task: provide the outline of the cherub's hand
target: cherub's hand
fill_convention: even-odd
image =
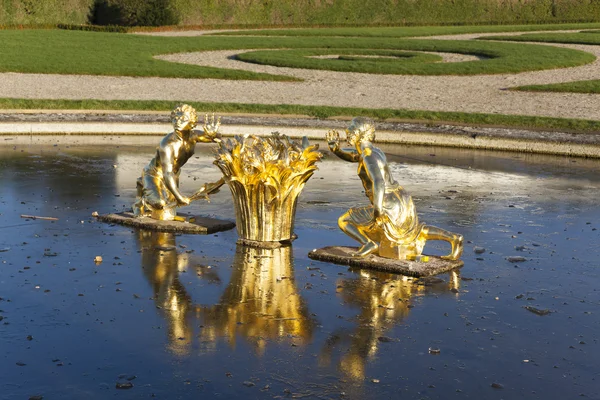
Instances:
[[[329,147],[332,151],[335,151],[339,149],[339,141],[340,143],[339,133],[335,130],[329,130],[326,135],[326,139],[328,143]]]
[[[215,122],[215,114],[213,113],[211,117],[205,113],[203,130],[205,135],[210,138],[216,141],[217,137],[221,122],[221,116],[217,117]]]

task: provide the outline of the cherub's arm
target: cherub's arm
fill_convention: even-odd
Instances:
[[[169,191],[173,194],[177,201],[179,205],[187,205],[190,203],[190,199],[182,195],[178,188],[174,171],[174,157],[173,150],[171,146],[159,146],[158,152],[161,159],[161,163],[163,171],[163,178],[166,186]]]
[[[383,206],[385,191],[385,181],[383,167],[380,158],[368,148],[363,151],[363,161],[365,169],[372,183],[372,190],[374,213],[374,218],[377,219],[383,214]]]
[[[327,131],[326,137],[330,150],[340,158],[343,160],[351,162],[357,162],[359,159],[359,155],[357,151],[353,149],[341,149],[339,141],[340,141],[338,132],[334,130]]]
[[[224,178],[222,178],[215,182],[210,183],[206,183],[197,191],[191,196],[190,195],[190,200],[193,201],[198,199],[203,198],[209,201],[209,195],[218,192],[220,187],[225,184]]]

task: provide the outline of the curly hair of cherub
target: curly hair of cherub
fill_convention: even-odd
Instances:
[[[346,131],[348,140],[355,142],[362,142],[367,141],[371,142],[375,140],[375,129],[374,122],[370,118],[362,117],[357,117],[352,120],[350,125]]]
[[[190,122],[192,122],[195,127],[199,119],[198,118],[197,113],[195,109],[191,106],[187,104],[179,104],[172,110],[171,115],[171,121],[175,120],[178,116],[188,114]]]

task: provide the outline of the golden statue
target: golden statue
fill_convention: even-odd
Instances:
[[[426,240],[441,240],[449,242],[451,246],[451,253],[441,258],[452,260],[456,260],[461,256],[463,249],[463,236],[439,228],[419,223],[415,207],[411,197],[408,192],[393,179],[384,152],[373,145],[375,134],[374,124],[370,119],[359,117],[354,119],[346,131],[348,143],[355,149],[341,149],[339,133],[333,129],[325,135],[331,151],[343,160],[358,163],[358,175],[362,181],[365,193],[371,202],[371,206],[352,208],[339,218],[338,225],[342,231],[360,243],[361,247],[352,255],[361,257],[373,254],[388,258],[412,260],[421,255]]]
[[[132,208],[135,216],[148,216],[160,220],[172,220],[176,218],[176,207],[188,205],[191,201],[201,198],[207,198],[208,194],[216,192],[224,182],[223,180],[210,184],[206,184],[192,196],[186,197],[179,190],[180,168],[194,155],[196,143],[201,142],[205,143],[220,142],[218,131],[220,124],[220,117],[215,122],[215,115],[209,122],[209,118],[206,114],[202,133],[193,129],[197,123],[198,117],[195,109],[187,104],[183,104],[176,107],[171,114],[174,131],[166,135],[160,142],[155,156],[143,170],[141,176],[137,181],[137,196]]]
[[[224,179],[230,188],[233,197],[238,233],[242,241],[250,241],[258,245],[265,242],[286,242],[292,240],[295,214],[298,198],[305,184],[317,168],[315,164],[321,159],[321,153],[317,151],[318,145],[310,145],[305,136],[301,144],[290,140],[287,136],[274,133],[269,137],[244,136],[220,142],[217,151],[215,163],[223,173]]]

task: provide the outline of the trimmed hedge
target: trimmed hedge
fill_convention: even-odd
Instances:
[[[171,0],[96,0],[92,11],[91,22],[96,25],[140,26],[155,26],[176,25],[180,22],[178,15]]]
[[[80,25],[62,24],[58,24],[55,28],[66,30],[88,31],[97,32],[110,32],[127,33],[130,29],[122,26],[112,25],[101,26],[97,25]]]

